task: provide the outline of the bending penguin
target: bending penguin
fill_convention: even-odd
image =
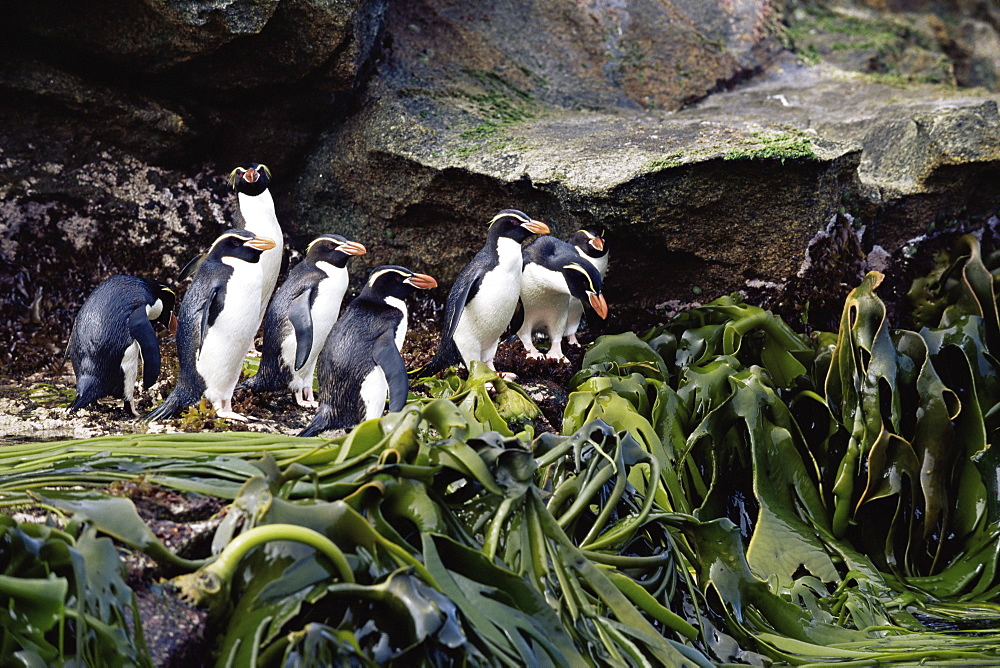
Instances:
[[[143,365],[142,383],[145,390],[157,381],[160,371],[160,351],[152,322],[176,327],[173,309],[176,297],[172,289],[158,282],[133,276],[113,275],[96,287],[78,311],[67,347],[67,355],[71,360],[76,377],[77,396],[67,409],[72,412],[85,407],[97,399],[108,396],[124,399],[124,408],[136,415],[134,395],[140,357]]]
[[[534,331],[543,331],[549,338],[551,346],[546,358],[568,361],[562,354],[561,341],[566,330],[570,305],[575,302],[589,305],[600,318],[607,318],[608,309],[602,290],[602,281],[598,269],[578,255],[573,245],[551,237],[540,237],[525,246],[523,253],[524,265],[520,294],[523,320],[517,327],[518,334],[530,358],[544,357],[533,345],[532,336]]]
[[[319,407],[315,418],[298,436],[314,436],[329,429],[348,428],[365,420],[380,417],[387,406],[389,411],[399,411],[405,404],[408,392],[408,380],[405,365],[400,353],[408,327],[408,311],[403,299],[417,289],[429,289],[437,286],[435,279],[399,266],[386,265],[373,270],[361,294],[351,302],[332,328],[318,361]]]
[[[598,270],[602,282],[607,274],[609,258],[609,252],[603,234],[591,228],[584,228],[576,232],[568,241],[575,247],[576,251],[582,258],[590,263]],[[580,345],[576,335],[582,322],[584,310],[582,301],[576,300],[570,300],[567,317],[567,324],[563,335],[571,345],[576,346]]]
[[[500,337],[510,323],[518,303],[523,265],[521,243],[533,234],[549,234],[547,224],[532,219],[521,211],[508,209],[500,212],[491,221],[485,245],[459,274],[450,292],[446,306],[442,341],[434,357],[422,372],[432,374],[460,361],[469,367],[471,360],[478,360],[495,369],[493,361]]]
[[[257,329],[263,278],[260,263],[262,253],[274,248],[275,242],[242,229],[230,229],[217,238],[196,271],[179,309],[177,341],[179,372],[177,385],[164,402],[144,417],[145,421],[173,417],[183,408],[197,402],[204,395],[212,404],[220,417],[244,421],[245,417],[233,412],[231,404],[232,394],[239,377],[244,356]]]
[[[314,408],[318,406],[313,394],[313,376],[318,356],[340,312],[341,304],[348,287],[347,261],[352,257],[365,254],[365,246],[335,234],[325,234],[313,240],[307,248],[305,258],[289,272],[288,277],[271,300],[265,315],[262,351],[258,372],[239,386],[257,392],[286,389],[294,393],[298,405]]]

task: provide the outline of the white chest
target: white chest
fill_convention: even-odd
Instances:
[[[196,367],[209,389],[234,384],[238,378],[242,362],[259,323],[258,315],[260,310],[262,276],[260,267],[256,264],[225,257],[223,262],[234,268],[233,274],[227,284],[225,299],[222,309],[207,331],[198,354]]]
[[[408,311],[404,301],[394,297],[386,297],[386,303],[398,309],[402,314],[402,318],[396,330],[394,337],[397,350],[401,351],[404,344],[408,326]]]
[[[508,325],[515,311],[520,292],[522,265],[521,245],[512,239],[500,238],[498,245],[498,264],[483,275],[478,292],[465,306],[457,327],[456,336],[471,335],[476,341],[487,342],[497,339]]]
[[[239,193],[239,203],[240,211],[244,219],[245,228],[256,235],[272,238],[280,247],[281,241],[281,229],[276,217],[273,199],[266,189],[261,195],[253,196]]]
[[[520,294],[526,306],[531,303],[556,295],[564,297],[570,294],[563,272],[554,271],[537,264],[527,264],[523,270]]]
[[[276,243],[275,247],[263,252],[259,261],[263,273],[262,294],[262,302],[259,312],[261,317],[277,281],[283,255],[283,238],[281,228],[276,217],[273,200],[269,191],[265,191],[259,195],[253,197],[239,192],[240,211],[244,219],[245,228],[258,236],[270,238]]]
[[[313,348],[322,347],[324,341],[338,318],[343,298],[348,287],[349,277],[346,268],[339,268],[326,262],[320,262],[315,265],[327,275],[317,286],[316,298],[312,307],[311,313],[313,322]]]

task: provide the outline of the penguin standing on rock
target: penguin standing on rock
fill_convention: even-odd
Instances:
[[[599,273],[602,282],[607,274],[609,258],[609,250],[602,233],[590,228],[586,228],[577,231],[569,240],[581,257],[593,265]],[[581,324],[584,311],[583,304],[580,300],[570,300],[568,309],[566,330],[563,335],[571,345],[580,346],[576,334]]]
[[[259,392],[286,389],[293,392],[297,403],[302,406],[316,408],[318,404],[313,397],[313,376],[318,356],[340,312],[341,304],[348,286],[347,262],[351,257],[367,253],[364,246],[335,234],[327,234],[314,239],[308,246],[305,258],[289,272],[288,277],[272,298],[265,315],[262,354],[258,372],[239,387]]]
[[[485,245],[458,275],[447,300],[442,341],[434,357],[423,372],[434,373],[460,361],[468,367],[473,359],[484,362],[492,369],[500,337],[509,324],[517,306],[523,266],[521,243],[533,234],[549,234],[549,228],[545,223],[534,220],[519,210],[508,209],[500,212],[491,221]]]
[[[551,346],[546,358],[567,361],[562,353],[561,342],[566,328],[570,304],[574,302],[586,304],[601,318],[606,318],[608,310],[602,291],[602,282],[598,269],[578,255],[573,245],[551,237],[540,237],[525,246],[523,253],[524,265],[520,294],[523,318],[518,328],[518,334],[530,358],[544,357],[533,345],[532,336],[534,331],[541,330],[549,337]]]
[[[127,275],[113,275],[99,285],[88,297],[77,314],[67,348],[67,356],[71,359],[77,382],[77,395],[67,410],[75,411],[104,396],[123,398],[126,409],[138,416],[133,399],[140,357],[143,365],[143,387],[147,389],[157,380],[160,370],[159,347],[152,322],[177,327],[173,312],[176,296],[170,288],[155,281]]]
[[[417,289],[429,289],[437,286],[435,279],[399,266],[386,265],[373,270],[361,294],[349,304],[330,332],[318,361],[319,407],[315,418],[298,436],[313,436],[330,429],[349,428],[365,420],[380,417],[385,409],[388,397],[388,411],[401,410],[407,401],[408,381],[405,365],[400,353],[408,327],[408,311],[403,299]]]
[[[244,221],[243,228],[260,237],[268,238],[274,241],[274,248],[264,252],[260,259],[260,264],[263,275],[261,290],[261,305],[257,323],[258,329],[263,319],[271,296],[275,289],[281,268],[283,253],[283,238],[281,228],[276,216],[274,202],[269,189],[271,172],[264,164],[250,163],[248,165],[237,167],[229,175],[228,182],[238,193],[239,209]],[[251,351],[255,351],[251,340]]]
[[[144,420],[149,421],[172,417],[185,407],[198,402],[203,394],[212,404],[220,417],[246,421],[245,417],[233,412],[231,404],[232,394],[239,377],[243,359],[258,326],[263,277],[260,262],[263,253],[276,247],[274,241],[242,229],[230,229],[217,238],[196,271],[179,309],[177,343],[179,362],[179,375],[176,387],[163,403],[145,416]]]

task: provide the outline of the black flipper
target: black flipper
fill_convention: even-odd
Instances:
[[[430,375],[438,372],[446,368],[463,362],[460,352],[454,342],[453,336],[465,307],[468,302],[478,291],[482,279],[481,275],[465,283],[464,277],[460,274],[453,289],[455,300],[449,295],[448,306],[455,305],[446,313],[441,342],[431,361],[422,368],[414,370],[411,375]]]
[[[400,410],[405,406],[409,387],[407,374],[404,362],[399,351],[396,346],[393,334],[385,331],[375,342],[373,349],[373,359],[383,372],[389,387],[389,399],[388,410],[392,412]]]
[[[507,335],[516,336],[523,324],[524,320],[524,308],[523,303],[519,297],[514,314],[504,336],[501,336],[501,340],[505,340]]]
[[[311,297],[313,290],[303,292],[292,300],[289,307],[288,318],[294,329],[296,341],[295,371],[301,369],[306,362],[313,344],[313,326],[310,307]]]
[[[460,319],[466,305],[473,296],[477,293],[482,280],[482,276],[477,276],[465,283],[465,281],[457,282],[453,289],[455,292],[455,299],[451,300],[451,295],[449,295],[449,302],[456,306],[449,315],[448,319],[445,323],[443,337],[447,339],[452,338]],[[460,275],[459,279],[464,278]]]
[[[151,322],[148,318],[145,306],[140,306],[133,311],[129,320],[129,333],[139,346],[143,364],[143,387],[147,389],[156,382],[160,373],[161,362],[157,338]]]
[[[179,276],[178,282],[182,282],[193,275],[197,270],[201,263],[205,259],[205,254],[199,254],[191,259],[182,269]]]
[[[196,349],[200,351],[202,345],[205,340],[209,326],[210,317],[213,311],[221,311],[222,304],[215,305],[215,302],[218,297],[221,289],[217,286],[212,288],[206,300],[202,309],[200,335]]]

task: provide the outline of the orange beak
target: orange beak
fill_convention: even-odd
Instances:
[[[590,240],[590,244],[595,250],[600,251],[604,251],[604,241],[602,237],[595,237],[594,239]]]
[[[523,227],[536,234],[550,234],[550,228],[543,222],[535,220],[530,220],[522,225]]]
[[[590,304],[593,309],[602,319],[606,319],[608,312],[608,306],[604,297],[603,294],[598,294],[590,293],[589,296]]]
[[[403,281],[420,289],[428,289],[435,288],[439,285],[437,282],[432,276],[416,273]]]
[[[363,255],[367,253],[365,246],[358,242],[348,241],[341,244],[336,249],[348,255]]]
[[[254,168],[249,168],[241,177],[246,181],[250,183],[254,183],[259,179],[259,175]]]
[[[249,240],[243,244],[262,251],[270,250],[276,247],[276,243],[272,239],[265,237],[256,237]]]
[[[168,330],[171,335],[176,335],[178,326],[178,321],[175,314],[172,311],[171,313],[168,326]]]

